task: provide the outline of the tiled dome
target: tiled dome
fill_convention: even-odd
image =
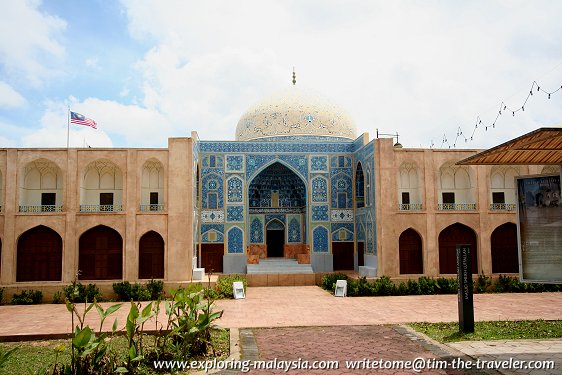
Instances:
[[[298,86],[293,86],[281,91],[249,108],[239,121],[236,130],[236,141],[247,141],[270,137],[283,136],[306,136],[310,135],[317,136],[340,137],[351,139],[356,139],[356,132],[355,127],[349,115],[338,105],[310,90],[304,90]]]

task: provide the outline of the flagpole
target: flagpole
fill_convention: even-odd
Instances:
[[[69,147],[69,132],[70,116],[70,109],[68,106],[67,117],[67,150]]]

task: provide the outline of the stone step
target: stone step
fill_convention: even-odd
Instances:
[[[268,259],[261,259],[259,264],[247,264],[247,274],[303,274],[314,273],[310,264],[300,264],[294,259],[286,259],[282,258],[278,259]]]

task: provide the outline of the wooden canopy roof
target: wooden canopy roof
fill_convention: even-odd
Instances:
[[[521,165],[562,165],[562,128],[539,128],[539,129],[467,158],[458,162],[457,165],[498,165],[502,164]]]

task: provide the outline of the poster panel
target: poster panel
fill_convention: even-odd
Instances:
[[[533,176],[517,177],[517,183],[518,205],[517,209],[518,225],[519,263],[520,277],[523,282],[562,283],[562,202],[560,196],[560,175],[543,175],[539,176]]]

